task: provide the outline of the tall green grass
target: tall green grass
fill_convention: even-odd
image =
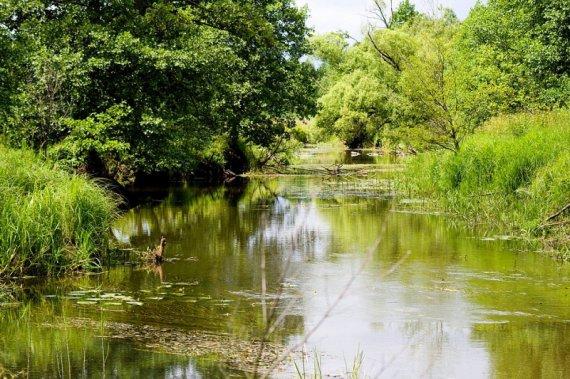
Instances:
[[[0,276],[31,275],[49,275],[67,271],[92,268],[98,264],[100,258],[109,251],[109,236],[111,224],[116,214],[117,200],[103,188],[84,177],[70,174],[60,169],[53,163],[42,159],[31,151],[9,149],[0,145]]]
[[[431,153],[412,158],[407,167],[403,182],[405,189],[421,196],[435,198],[450,211],[458,215],[470,225],[486,232],[517,234],[532,240],[540,239],[549,248],[567,253],[570,249],[570,213],[566,212],[551,220],[547,219],[570,202],[570,110],[562,110],[539,114],[522,114],[498,117],[490,121],[478,132],[468,138],[458,153]]]

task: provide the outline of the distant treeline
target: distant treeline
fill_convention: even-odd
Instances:
[[[394,11],[385,1],[374,0],[376,27],[369,27],[361,42],[341,32],[314,37],[312,42],[321,76],[318,91],[318,115],[314,123],[329,135],[335,135],[352,147],[371,145],[403,145],[413,152],[432,149],[459,150],[465,138],[492,117],[500,114],[554,109],[567,106],[570,98],[570,9],[566,0],[492,0],[478,2],[464,21],[460,21],[450,9],[441,8],[435,15],[420,14],[409,0],[402,1]]]

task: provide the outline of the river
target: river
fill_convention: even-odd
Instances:
[[[516,241],[480,237],[453,226],[446,216],[409,211],[414,201],[395,201],[389,180],[398,166],[365,152],[358,156],[342,156],[345,163],[363,166],[347,177],[308,175],[258,177],[242,183],[211,188],[187,185],[147,193],[144,204],[123,214],[114,227],[114,235],[125,246],[140,250],[157,244],[162,234],[167,237],[166,261],[161,267],[126,264],[92,275],[45,281],[30,279],[21,285],[17,298],[0,298],[0,376],[11,374],[33,377],[239,377],[258,366],[266,370],[288,348],[297,347],[294,354],[270,374],[275,377],[293,377],[300,374],[346,377],[357,371],[361,377],[449,377],[570,378],[570,267],[542,255],[521,251]],[[339,159],[333,154],[318,155],[306,150],[301,159],[317,168]],[[267,339],[266,347],[254,341]]]

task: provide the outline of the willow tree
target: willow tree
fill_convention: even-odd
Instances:
[[[397,122],[397,115],[400,98],[398,91],[399,71],[396,67],[401,66],[412,52],[409,36],[398,31],[379,29],[368,39],[339,51],[333,47],[338,46],[338,37],[324,36],[319,39],[315,52],[323,62],[324,77],[321,81],[321,95],[318,102],[319,110],[316,120],[316,125],[326,130],[329,134],[337,136],[351,148],[356,148],[380,143],[382,133],[385,129],[394,127]]]

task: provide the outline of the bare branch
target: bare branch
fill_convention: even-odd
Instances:
[[[383,23],[385,27],[385,28],[390,29],[391,27],[391,14],[393,14],[393,12],[389,15],[388,16],[385,9],[385,4],[383,0],[373,0],[374,7],[376,8],[375,12],[373,12]],[[392,0],[390,1],[391,5],[391,9],[392,7]]]
[[[367,35],[372,44],[373,48],[377,51],[382,59],[391,66],[397,71],[400,72],[402,71],[400,65],[388,54],[381,49],[380,48],[376,43],[370,31],[371,30],[367,30]]]
[[[547,220],[547,222],[555,219],[561,215],[568,210],[570,210],[570,203],[569,203],[555,213],[549,216]]]

